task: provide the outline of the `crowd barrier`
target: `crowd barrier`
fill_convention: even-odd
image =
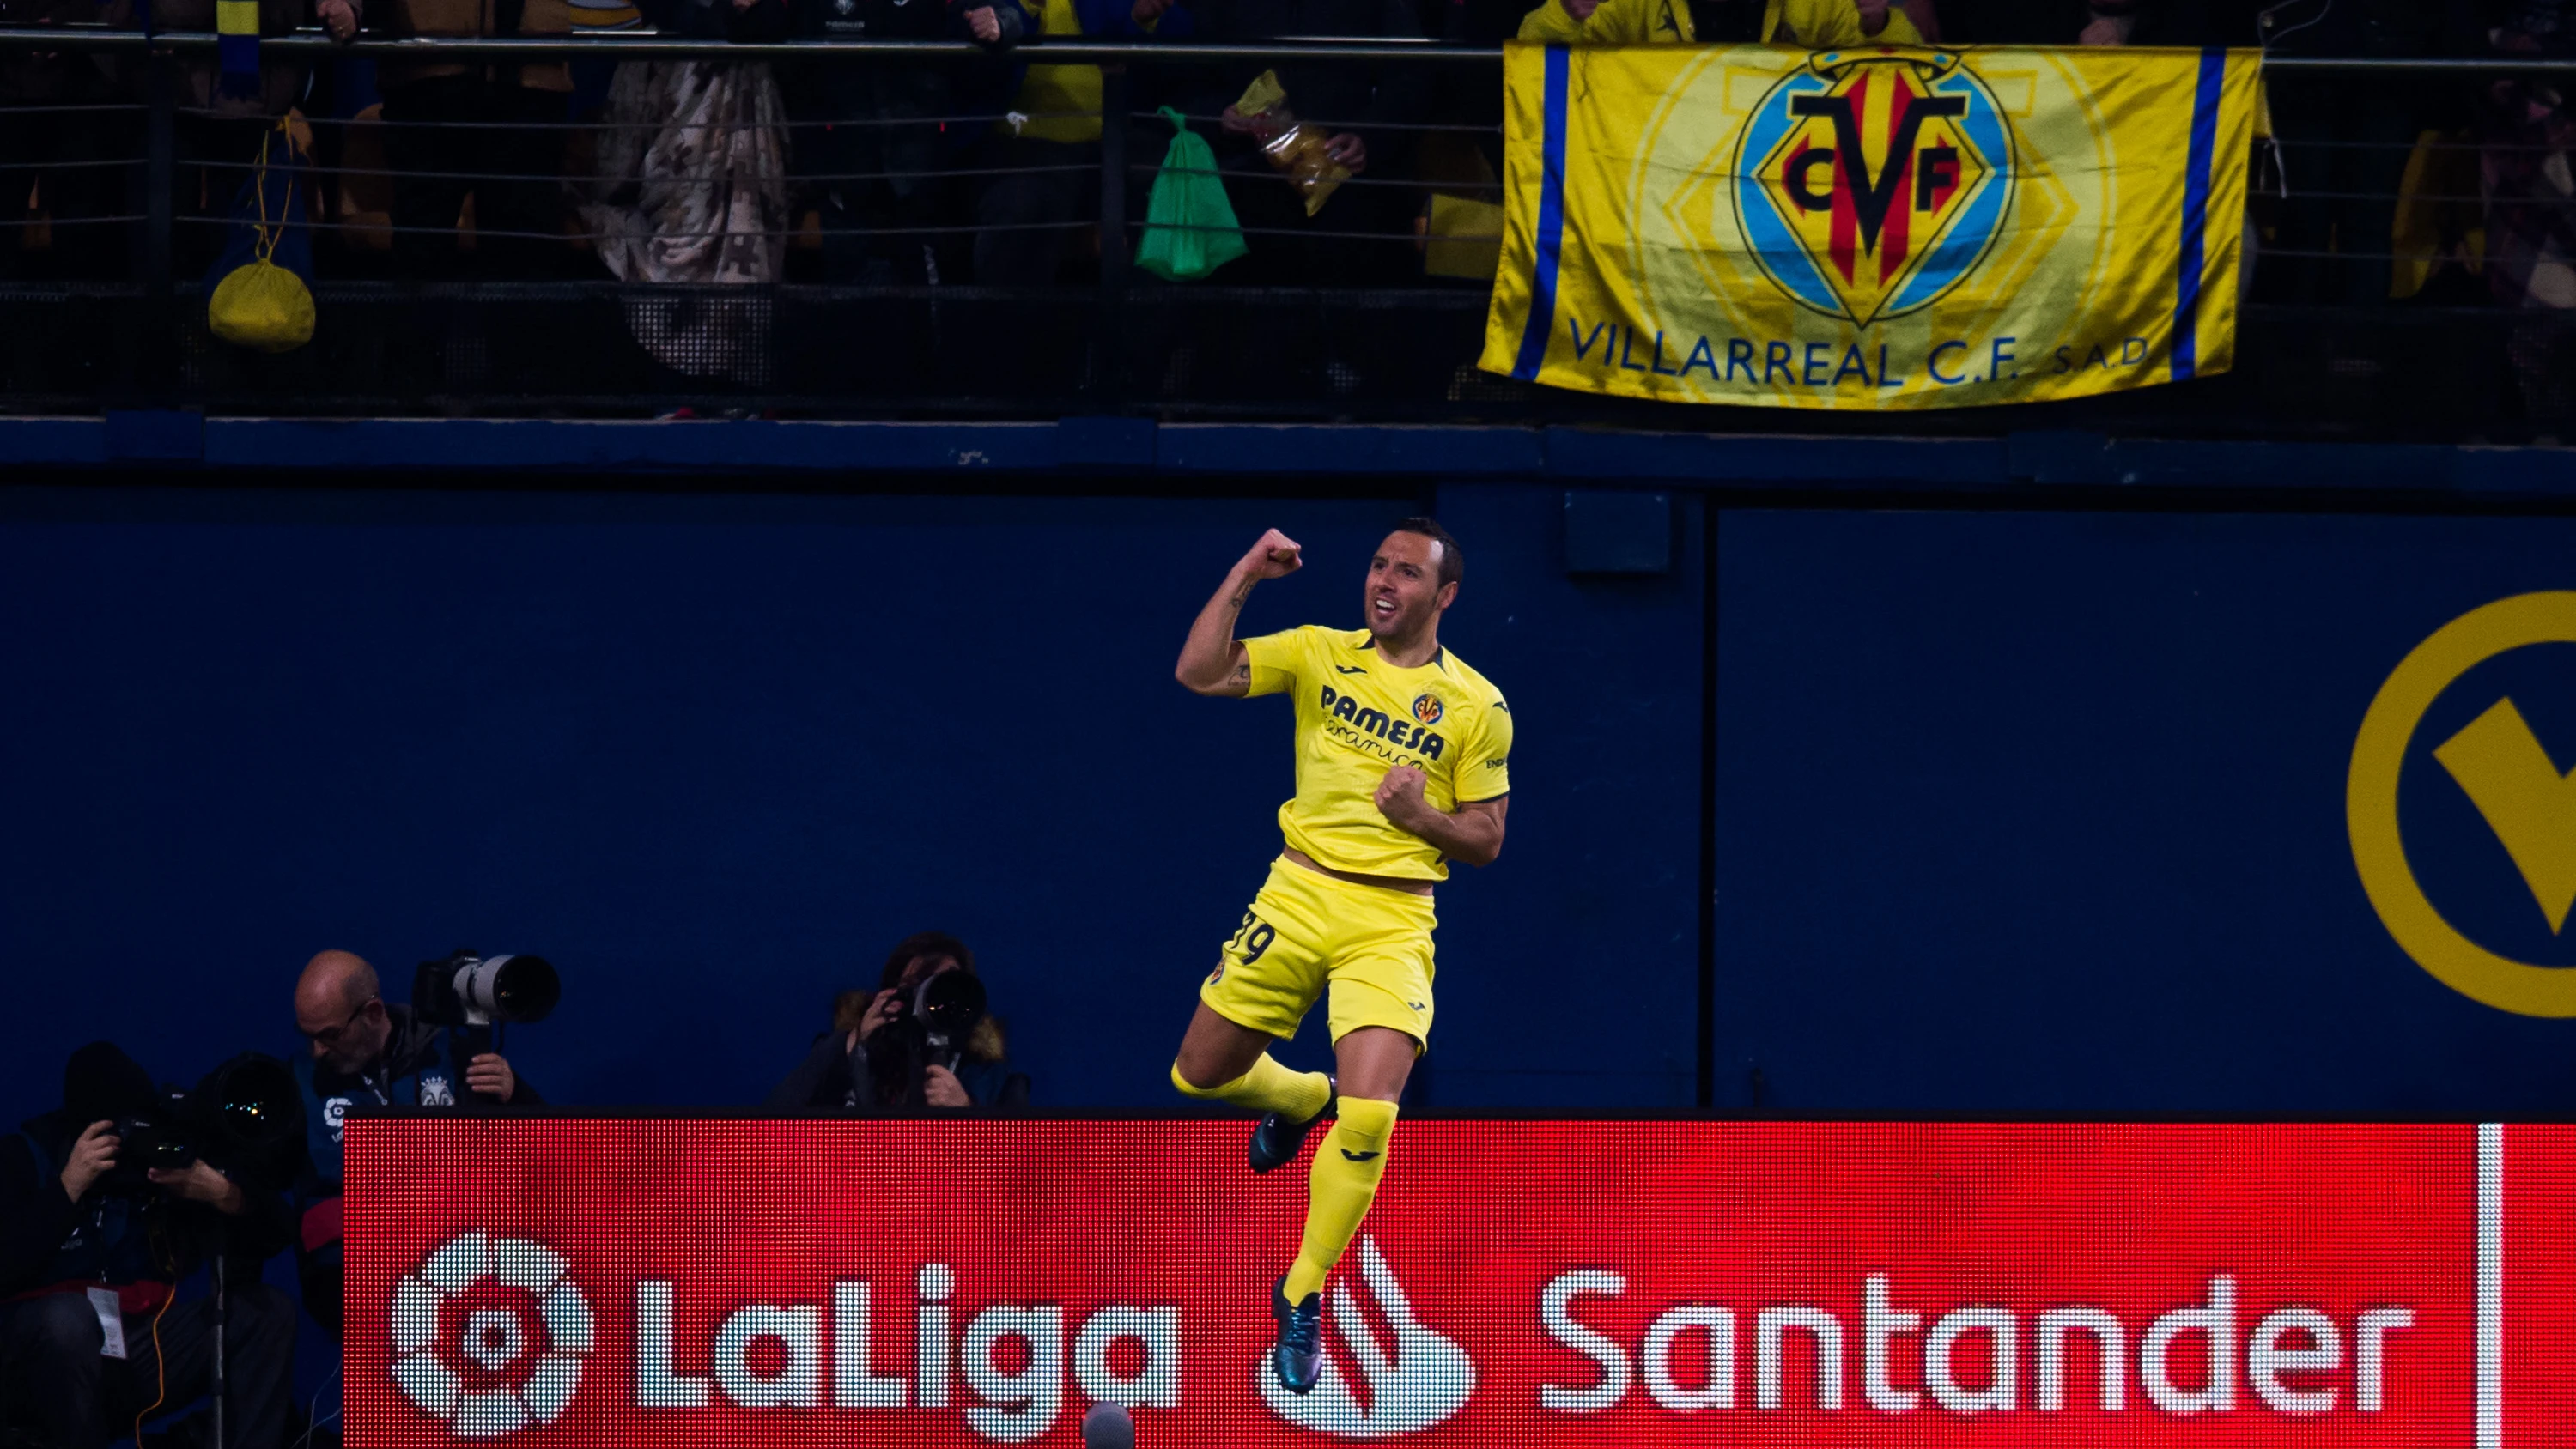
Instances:
[[[262,40],[265,64],[312,67],[297,113],[312,137],[302,229],[312,239],[319,329],[310,345],[273,357],[216,340],[205,303],[266,123],[203,103],[218,36],[62,27],[0,29],[0,54],[89,53],[126,69],[114,98],[0,108],[0,124],[81,130],[87,150],[0,161],[0,183],[31,195],[0,218],[0,406],[21,412],[178,405],[248,415],[694,411],[795,416],[1022,416],[1145,411],[1168,417],[1560,422],[1763,432],[1778,422],[1763,410],[1683,408],[1564,395],[1475,368],[1499,221],[1499,127],[1479,118],[1373,123],[1411,153],[1346,181],[1350,201],[1310,222],[1244,216],[1249,258],[1200,282],[1165,283],[1133,265],[1145,201],[1172,128],[1149,102],[1175,94],[1171,77],[1260,63],[1376,67],[1394,83],[1462,94],[1497,85],[1498,49],[1424,42],[1146,43],[1046,39],[999,61],[968,42],[812,40],[736,44],[643,33],[471,40],[364,39],[338,47],[316,31]],[[2502,305],[2493,281],[2498,177],[2563,153],[2478,129],[2500,88],[2576,74],[2576,60],[2538,56],[2416,61],[2280,55],[2266,61],[2277,131],[2257,155],[2251,278],[2236,371],[2180,390],[1935,418],[1837,420],[1838,427],[1963,434],[2062,426],[2229,436],[2315,434],[2450,441],[2551,439],[2576,421],[2576,329],[2564,308]],[[762,169],[652,177],[664,198],[696,188],[755,196],[771,220],[697,232],[593,209],[633,202],[637,177],[607,169],[618,131],[656,128],[602,110],[609,67],[655,60],[766,66],[785,82],[867,68],[1036,62],[1099,67],[1098,140],[1045,159],[946,145],[936,162],[849,164],[834,130],[1011,126],[994,106],[902,118],[798,103],[755,124],[780,139]],[[592,77],[558,113],[497,121],[386,117],[346,82],[348,64],[572,62]],[[640,225],[667,245],[736,237],[778,253],[747,285],[610,273],[604,236]],[[395,163],[406,131],[550,136],[533,171]],[[398,222],[392,195],[402,180],[446,181],[475,199],[451,227]],[[901,184],[945,193],[943,204],[834,209],[843,191]],[[1029,221],[978,201],[1006,180],[1056,192]],[[1279,177],[1227,165],[1238,196],[1287,192]],[[1213,93],[1200,86],[1190,122],[1215,130]],[[1033,263],[1015,236],[1062,236]]]
[[[1140,1445],[1466,1444],[2237,1445],[2498,1449],[2564,1443],[2576,1413],[2564,1305],[2576,1299],[2576,1128],[2498,1124],[1837,1122],[1423,1119],[1401,1127],[1377,1204],[1328,1294],[1328,1367],[1310,1396],[1287,1395],[1265,1369],[1268,1294],[1305,1209],[1300,1172],[1258,1181],[1243,1169],[1241,1121],[650,1118],[564,1114],[530,1121],[360,1115],[348,1129],[346,1415],[352,1449],[426,1449],[483,1439],[522,1445],[1070,1444],[1090,1403],[1128,1405]]]

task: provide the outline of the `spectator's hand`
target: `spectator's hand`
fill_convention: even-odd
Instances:
[[[1228,134],[1251,134],[1258,129],[1257,118],[1243,116],[1234,104],[1228,104],[1219,116],[1221,129]]]
[[[1151,26],[1172,6],[1175,0],[1136,0],[1130,12],[1133,20],[1139,26]]]
[[[244,1192],[237,1184],[199,1159],[193,1161],[184,1169],[151,1169],[147,1174],[149,1180],[182,1199],[210,1204],[223,1213],[238,1215],[246,1205]]]
[[[1356,176],[1366,169],[1366,154],[1364,141],[1357,134],[1345,132],[1331,137],[1325,145],[1325,154]]]
[[[351,0],[318,0],[316,16],[334,43],[346,44],[354,39],[359,27],[359,18]]]
[[[487,1053],[476,1056],[469,1061],[466,1073],[466,1084],[469,1090],[487,1095],[506,1105],[514,1095],[516,1082],[514,1070],[504,1058],[496,1054]]]
[[[1597,8],[1598,0],[1557,0],[1567,14],[1578,23],[1586,22]]]
[[[78,1202],[96,1182],[114,1167],[121,1139],[114,1134],[114,1122],[102,1120],[89,1125],[76,1141],[59,1181],[68,1198]]]
[[[989,44],[998,42],[1001,34],[1000,22],[992,7],[985,6],[966,12],[965,16],[971,33],[977,41]]]
[[[1385,817],[1401,828],[1411,830],[1410,821],[1419,820],[1424,814],[1433,813],[1423,796],[1426,779],[1424,772],[1414,766],[1397,766],[1386,772],[1375,792],[1375,803]]]
[[[1862,33],[1868,36],[1876,36],[1885,29],[1890,8],[1889,0],[1854,0]]]
[[[950,1069],[934,1064],[925,1066],[923,1093],[927,1105],[949,1108],[961,1108],[973,1106],[972,1101],[959,1080]]]
[[[2122,46],[2127,44],[2133,22],[2127,17],[2095,15],[2079,34],[2078,44],[2088,46]]]

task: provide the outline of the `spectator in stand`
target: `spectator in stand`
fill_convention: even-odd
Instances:
[[[2410,151],[2424,127],[2444,129],[2469,123],[2465,100],[2444,94],[2449,83],[2401,73],[2367,78],[2287,74],[2265,81],[2287,194],[2271,244],[2279,250],[2314,254],[2284,257],[2266,274],[2263,289],[2269,299],[2311,304],[2378,307],[2390,300],[2396,207]],[[2454,15],[2449,0],[2289,0],[2269,7],[2245,31],[2258,35],[2268,54],[2389,59],[2479,54],[2485,48],[2474,21]],[[2167,17],[2150,14],[2137,30],[2138,43],[2168,43],[2156,22]],[[2243,32],[2217,38],[2242,43]]]
[[[0,278],[14,277],[41,262],[51,274],[88,279],[108,279],[123,269],[127,257],[116,233],[95,219],[126,213],[127,170],[118,160],[142,154],[143,132],[138,114],[99,111],[61,112],[52,107],[95,107],[118,102],[112,58],[101,52],[46,52],[14,47],[0,52]],[[23,28],[107,21],[121,28],[131,24],[126,0],[110,11],[89,0],[0,0],[0,26]],[[39,207],[51,223],[43,254],[27,250]]]
[[[2546,430],[2576,425],[2576,326],[2567,325],[2563,314],[2576,307],[2576,153],[2576,106],[2570,105],[2567,87],[2536,76],[2493,80],[2487,87],[2481,114],[2481,175],[2487,218],[2488,278],[2498,304],[2526,312],[2507,332],[2506,346],[2527,419]],[[2565,0],[2524,0],[2506,17],[2493,42],[2499,53],[2556,58],[2576,55],[2576,17]]]
[[[1939,29],[1932,0],[1909,0],[1901,9],[1891,5],[1889,0],[1768,0],[1759,32],[1767,43],[1802,46],[1812,49],[1832,49],[1870,43],[1892,45],[1921,45],[1938,42]]]
[[[813,179],[824,237],[824,269],[828,280],[879,285],[936,285],[940,280],[939,250],[933,239],[949,190],[936,173],[949,169],[944,120],[954,114],[961,88],[958,68],[910,58],[852,63],[843,61],[802,67],[787,78],[787,107],[799,131],[794,160],[798,173]],[[991,49],[1009,49],[1032,28],[1031,16],[1014,0],[802,0],[796,26],[804,34],[855,39],[970,39]],[[969,66],[963,77],[966,94],[991,73]]]
[[[1768,0],[1757,32],[1764,43],[1826,49],[1864,44],[1925,45],[1937,31],[1932,0],[1910,0],[1905,8],[1893,8],[1888,0]],[[1688,43],[1696,39],[1690,6],[1670,0],[1545,0],[1521,25],[1519,39],[1552,43],[1599,44]]]
[[[1677,0],[1544,0],[1523,19],[1517,33],[1520,40],[1553,44],[1613,45],[1618,44],[1691,43],[1696,38],[1688,5]]]
[[[397,267],[411,276],[448,275],[464,270],[460,219],[468,197],[473,198],[476,270],[515,279],[569,272],[574,259],[565,237],[562,171],[572,78],[562,61],[511,63],[386,60],[379,69],[387,166],[394,172],[391,217]],[[374,0],[376,26],[395,37],[563,36],[575,27],[569,0]]]
[[[1002,173],[985,182],[976,204],[975,280],[982,285],[1046,285],[1056,280],[1075,222],[1097,207],[1097,171],[1104,123],[1126,125],[1127,119],[1102,116],[1103,80],[1096,65],[1027,64],[1007,105],[1012,116],[988,132],[979,149],[979,163]],[[1186,39],[1193,34],[1193,15],[1179,0],[1038,0],[1036,35],[1134,40],[1155,38]]]
[[[2121,43],[2121,38],[2135,22],[2138,0],[2027,0],[1943,0],[1940,29],[1949,41],[1956,44],[2066,46],[2081,43]]]
[[[201,271],[222,252],[234,198],[250,180],[264,142],[307,89],[311,65],[270,50],[258,56],[255,70],[231,75],[222,60],[199,53],[178,61],[173,249],[176,269],[182,276]],[[129,56],[115,67],[116,80],[103,89],[90,79],[111,74],[100,55],[13,52],[0,57],[0,84],[63,104],[143,101],[148,98],[146,62]],[[78,160],[99,155],[140,156],[144,138],[139,116],[108,112],[26,116],[30,131],[15,137],[0,118],[0,169],[11,159]],[[78,216],[144,211],[145,177],[140,167],[45,167],[47,209]],[[259,34],[274,38],[317,21],[333,40],[344,43],[356,37],[360,22],[355,0],[259,0]],[[135,28],[139,11],[134,0],[87,6],[51,0],[0,0],[0,20],[14,10],[27,16],[25,23],[59,23],[71,17],[120,29]],[[216,29],[216,0],[155,0],[148,12],[156,29],[205,32]],[[57,239],[57,249],[74,248],[111,263],[118,251],[108,238],[76,233]],[[14,218],[27,195],[25,184],[0,178],[12,194],[0,220]]]
[[[1371,63],[1299,61],[1248,61],[1200,73],[1183,108],[1191,116],[1218,115],[1217,155],[1238,220],[1248,231],[1249,256],[1226,271],[1229,282],[1307,284],[1399,283],[1415,274],[1415,251],[1378,237],[1410,239],[1419,195],[1405,185],[1414,128],[1429,120],[1430,90],[1419,73]],[[1199,38],[1252,44],[1295,39],[1413,40],[1422,38],[1422,26],[1409,0],[1194,0]],[[1307,215],[1300,192],[1259,152],[1256,123],[1233,104],[1263,71],[1274,71],[1294,115],[1327,135],[1325,154],[1353,174],[1314,215]]]

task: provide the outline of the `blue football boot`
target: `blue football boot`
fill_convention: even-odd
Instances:
[[[1279,1330],[1271,1362],[1282,1386],[1290,1393],[1302,1396],[1311,1391],[1319,1379],[1322,1358],[1320,1342],[1322,1301],[1320,1293],[1310,1294],[1300,1303],[1292,1304],[1284,1294],[1284,1276],[1274,1288],[1272,1310]]]
[[[1329,1094],[1327,1102],[1317,1114],[1302,1121],[1292,1121],[1275,1112],[1266,1114],[1257,1122],[1248,1144],[1248,1162],[1253,1173],[1263,1174],[1285,1165],[1296,1158],[1307,1135],[1319,1123],[1336,1115],[1338,1097]]]

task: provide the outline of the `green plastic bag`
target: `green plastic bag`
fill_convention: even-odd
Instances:
[[[1207,142],[1189,130],[1182,115],[1167,105],[1159,113],[1177,129],[1149,195],[1147,221],[1135,259],[1138,266],[1168,281],[1202,279],[1248,250]]]

